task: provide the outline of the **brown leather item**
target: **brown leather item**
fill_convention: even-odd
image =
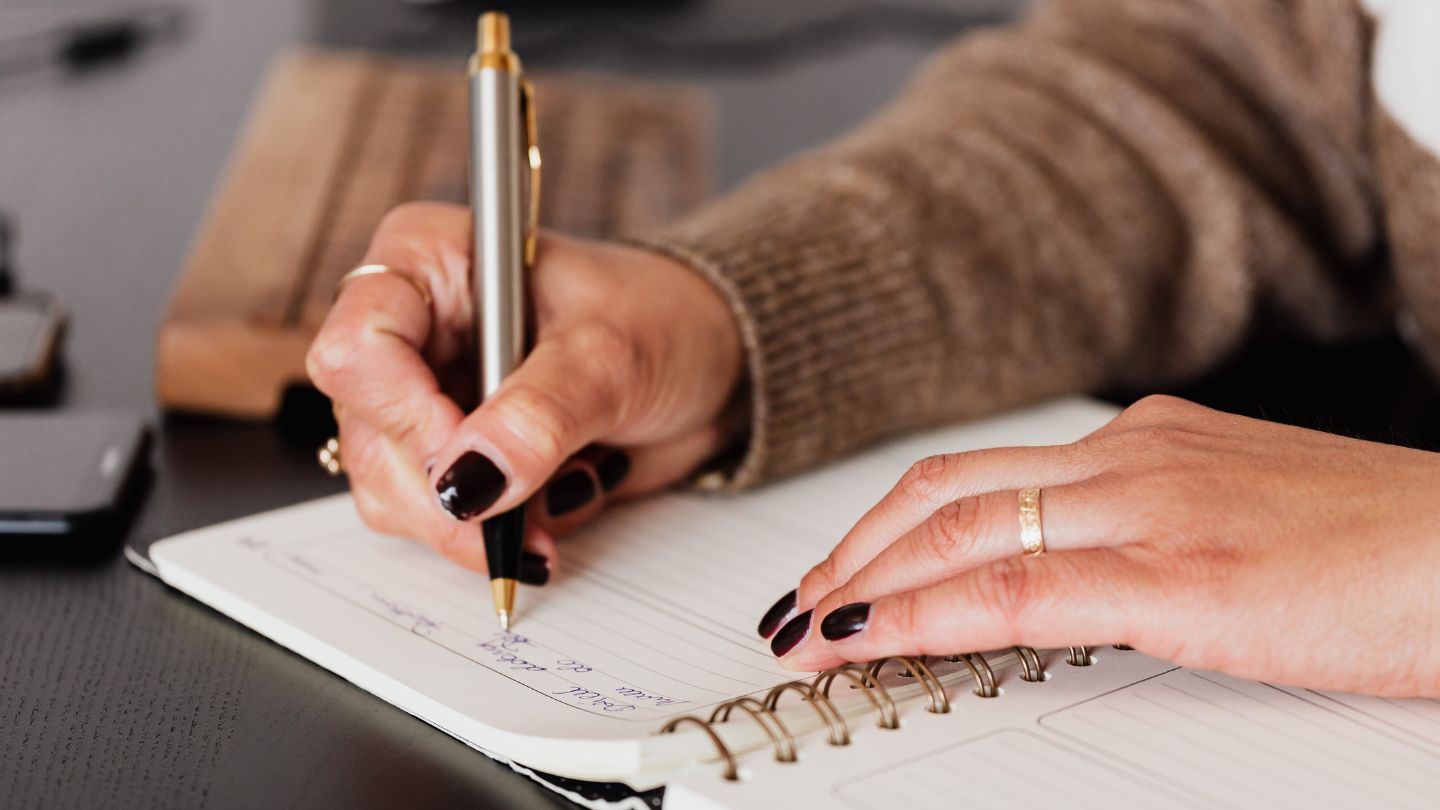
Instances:
[[[389,208],[409,199],[467,201],[468,118],[464,64],[305,49],[283,59],[270,73],[195,242],[158,334],[156,383],[162,406],[255,420],[274,416],[286,387],[305,383],[304,355],[330,304],[339,278],[360,261],[374,227]],[[536,80],[540,141],[546,165],[541,224],[573,235],[605,237],[657,226],[694,207],[709,192],[709,109],[703,97],[690,90],[587,78],[542,76]]]

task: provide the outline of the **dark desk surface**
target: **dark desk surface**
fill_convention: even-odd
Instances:
[[[0,561],[0,807],[455,806],[554,807],[566,803],[447,737],[170,590],[124,563],[116,545],[110,553],[90,562]],[[284,425],[245,425],[156,415],[150,390],[153,336],[168,290],[265,62],[288,44],[307,38],[347,43],[385,42],[365,5],[399,9],[387,0],[337,0],[309,5],[282,0],[204,1],[188,39],[113,71],[76,82],[43,77],[0,81],[0,204],[18,219],[21,283],[54,292],[74,312],[62,408],[120,408],[150,413],[160,426],[157,479],[131,531],[135,538],[151,538],[337,490],[312,462],[324,426],[303,397]],[[902,27],[878,36],[805,47],[795,60],[741,50],[749,67],[646,63],[602,50],[580,54],[578,63],[699,82],[719,101],[718,174],[723,184],[848,127],[892,92],[944,31]],[[1188,392],[1221,406],[1435,447],[1435,389],[1392,339],[1321,355],[1281,347],[1256,353]],[[680,8],[663,29],[714,32],[757,1],[647,5]],[[409,46],[436,33],[432,19],[391,38]],[[768,3],[767,25],[781,26],[791,4]]]

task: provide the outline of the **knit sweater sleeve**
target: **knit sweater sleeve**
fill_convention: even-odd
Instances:
[[[1391,291],[1378,263],[1382,243],[1369,147],[1368,20],[1349,0],[1054,0],[1017,26],[969,35],[936,56],[897,101],[851,135],[769,171],[692,216],[639,240],[702,271],[730,298],[748,351],[752,418],[748,450],[729,483],[737,488],[814,466],[888,434],[1057,395],[1118,385],[1158,385],[1201,372],[1221,359],[1259,326],[1331,337],[1373,328],[1389,316]]]

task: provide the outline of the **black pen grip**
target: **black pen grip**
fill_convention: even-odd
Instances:
[[[526,506],[522,505],[483,521],[482,528],[489,573],[491,580],[501,578],[518,579],[523,545]]]

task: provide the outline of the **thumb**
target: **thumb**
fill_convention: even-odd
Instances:
[[[634,375],[622,364],[600,358],[630,357],[634,351],[616,346],[618,337],[586,335],[559,335],[542,340],[517,371],[506,379],[500,390],[461,422],[435,460],[430,473],[439,504],[457,520],[471,520],[503,512],[525,501],[566,459],[586,445],[615,431]]]

